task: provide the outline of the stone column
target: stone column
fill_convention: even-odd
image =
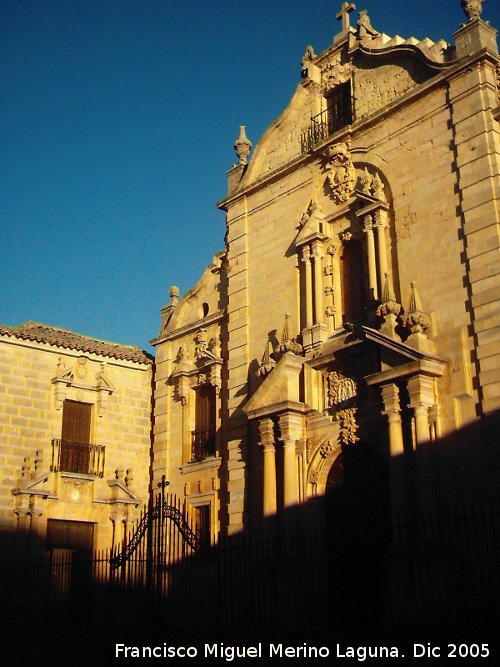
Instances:
[[[404,454],[404,447],[402,425],[400,413],[399,388],[394,383],[380,386],[384,405],[384,410],[383,414],[387,415],[389,424],[389,434],[390,456],[393,457]]]
[[[284,508],[298,504],[298,464],[296,448],[296,444],[302,435],[302,419],[301,415],[290,412],[280,415],[279,420],[280,432],[284,450]]]
[[[433,378],[419,374],[408,379],[408,390],[410,398],[409,406],[413,409],[415,420],[415,432],[416,448],[415,455],[417,486],[417,500],[419,509],[433,506],[434,500],[434,473],[431,448],[429,414],[429,408],[435,403]]]
[[[275,452],[274,425],[272,419],[265,418],[258,421],[259,436],[260,444],[263,449],[263,513],[265,517],[275,515],[277,510],[276,485],[276,467]]]
[[[368,258],[369,288],[376,300],[378,296],[376,262],[375,243],[373,231],[373,222],[371,214],[364,217],[364,225],[363,230],[366,236],[367,252]]]
[[[310,249],[307,245],[302,248],[302,260],[304,264],[305,274],[305,293],[306,327],[310,328],[313,324],[312,291],[311,255]]]
[[[375,227],[377,236],[378,260],[378,269],[379,283],[382,289],[384,283],[385,275],[388,271],[388,266],[386,242],[385,235],[387,212],[381,209],[380,209],[375,212]]]
[[[323,303],[323,286],[321,262],[322,256],[321,249],[318,241],[314,241],[312,245],[312,253],[314,260],[314,310],[315,308],[314,322],[319,323],[323,321],[324,312]]]
[[[380,386],[385,410],[383,414],[388,416],[389,436],[389,448],[390,456],[389,463],[391,504],[393,513],[394,525],[396,527],[398,518],[404,523],[407,518],[411,503],[410,497],[412,492],[411,475],[411,470],[404,454],[404,444],[400,406],[399,389],[395,383]]]
[[[435,402],[434,395],[434,389],[433,378],[419,374],[408,379],[408,390],[410,398],[410,402],[409,406],[413,409],[415,418],[416,446],[422,445],[430,440],[429,408],[433,406]]]

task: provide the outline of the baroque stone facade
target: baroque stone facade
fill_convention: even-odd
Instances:
[[[495,30],[481,18],[482,3],[463,2],[468,21],[454,33],[454,43],[385,35],[363,9],[352,21],[353,3],[342,3],[342,29],[322,54],[309,45],[300,64],[301,79],[288,106],[253,148],[243,125],[234,144],[238,162],[228,172],[228,193],[217,205],[226,215],[225,244],[194,287],[181,297],[175,285],[161,313],[161,329],[151,342],[156,349],[154,376],[151,359],[139,350],[92,339],[38,324],[0,328],[4,457],[0,516],[7,529],[27,527],[58,547],[62,521],[95,526],[91,545],[106,547],[121,540],[138,507],[165,482],[184,503],[200,531],[216,540],[220,533],[232,533],[297,505],[306,506],[356,481],[368,505],[386,484],[394,513],[491,492],[499,483],[499,444],[487,426],[500,408],[500,280],[499,263],[500,133],[499,60]]]
[[[235,145],[239,161],[228,173],[228,193],[218,204],[226,214],[226,245],[191,292],[165,307],[162,330],[152,342],[157,351],[153,472],[155,484],[165,473],[173,489],[210,520],[212,534],[231,532],[298,503],[304,504],[342,484],[348,452],[373,450],[390,474],[390,493],[395,511],[407,511],[411,492],[422,507],[456,495],[468,485],[451,478],[469,456],[455,446],[470,425],[481,426],[500,406],[500,294],[498,214],[499,195],[498,55],[495,30],[478,16],[474,3],[462,3],[469,19],[454,35],[455,43],[386,36],[363,10],[354,22],[352,3],[342,3],[342,30],[322,54],[309,45],[301,62],[301,80],[289,105],[252,150],[243,128]],[[492,488],[493,467],[478,456],[472,464],[479,494]],[[210,355],[210,340],[222,342]],[[456,452],[453,464],[444,453]]]

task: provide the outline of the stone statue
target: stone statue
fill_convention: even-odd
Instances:
[[[316,57],[313,46],[312,45],[308,45],[304,54],[301,60],[301,74],[302,78],[306,78],[308,75],[308,64],[313,61]]]
[[[482,11],[483,0],[462,0],[461,3],[465,13],[470,21],[476,20],[480,18]]]
[[[378,36],[380,33],[373,28],[368,14],[366,10],[360,10],[358,19],[357,23],[358,27],[358,33],[360,40],[368,36],[373,37],[371,38]]]

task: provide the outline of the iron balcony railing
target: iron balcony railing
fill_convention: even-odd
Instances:
[[[338,105],[324,110],[315,116],[311,117],[310,125],[304,138],[304,150],[311,150],[316,146],[320,144],[333,134],[352,122],[351,108]]]
[[[102,478],[104,475],[105,453],[105,446],[87,443],[82,443],[58,439],[52,439],[52,455],[51,472],[66,472],[86,474]]]
[[[212,427],[203,429],[199,429],[192,431],[192,440],[191,461],[195,462],[202,461],[208,457],[215,456],[216,449],[215,446],[215,429]]]

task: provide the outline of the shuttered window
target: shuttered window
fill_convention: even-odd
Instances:
[[[63,406],[63,415],[60,460],[60,470],[66,472],[85,473],[89,473],[90,451],[91,405],[69,400],[65,400]]]
[[[61,439],[67,441],[90,444],[91,410],[92,406],[88,404],[69,400],[65,400],[63,406],[63,418]]]

